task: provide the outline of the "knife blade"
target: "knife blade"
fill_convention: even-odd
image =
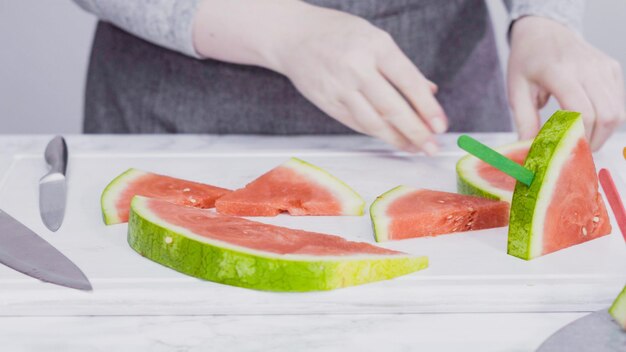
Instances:
[[[69,259],[54,247],[27,227],[0,209],[0,263],[5,265],[17,271],[42,281],[77,289],[91,291],[92,287],[89,281],[83,272]]]
[[[52,231],[57,231],[60,227],[63,221],[65,211],[67,187],[65,174],[67,165],[68,153],[65,141],[62,136],[56,136],[47,145],[44,156],[46,161],[50,167],[50,171],[39,180],[39,204],[41,217],[46,227]]]

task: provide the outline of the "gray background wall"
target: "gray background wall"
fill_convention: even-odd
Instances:
[[[83,12],[71,0],[0,0],[0,133],[79,133],[81,129],[82,102],[86,68],[95,21],[91,15]],[[615,58],[626,68],[626,41],[622,39],[626,33],[626,0],[588,0],[584,34],[589,41]],[[502,62],[506,65],[508,50],[505,39],[507,23],[506,13],[501,0],[487,0],[494,20]],[[552,102],[544,111],[551,111],[557,106]]]

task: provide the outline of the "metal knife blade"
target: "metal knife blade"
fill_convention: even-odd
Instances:
[[[39,182],[39,204],[41,217],[46,227],[53,231],[57,231],[60,227],[63,221],[65,211],[67,187],[65,174],[66,170],[68,154],[67,147],[64,139],[60,136],[57,136],[50,141],[45,150],[45,160],[50,165],[50,169],[49,173],[42,177]]]
[[[93,290],[90,282],[81,270],[69,259],[38,235],[5,212],[0,209],[0,263],[20,272],[43,281],[80,290]]]

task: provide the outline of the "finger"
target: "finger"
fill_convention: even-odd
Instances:
[[[595,79],[585,84],[585,90],[593,107],[595,115],[593,130],[590,141],[590,146],[593,151],[598,151],[615,130],[619,124],[622,112],[613,94],[608,89],[606,84],[601,83],[599,79]]]
[[[579,82],[567,75],[546,75],[545,88],[555,97],[562,109],[580,112],[582,114],[586,137],[590,141],[592,136],[596,117],[595,112],[587,94],[587,93]]]
[[[355,131],[365,134],[364,128],[360,124],[358,120],[353,116],[343,102],[333,98],[328,98],[328,95],[320,94],[316,91],[311,94],[306,94],[307,92],[300,91],[305,97],[326,114]]]
[[[374,109],[365,97],[359,92],[354,92],[346,97],[343,102],[355,120],[359,120],[359,125],[363,127],[364,133],[377,137],[383,140],[399,149],[411,152],[416,151],[412,143],[404,137],[379,116],[378,112]]]
[[[390,81],[409,102],[418,114],[428,125],[435,133],[442,133],[446,131],[448,126],[448,120],[443,109],[434,96],[431,85],[429,85],[428,81],[413,63],[396,45],[389,53],[379,60],[378,68],[385,78]]]
[[[325,112],[330,116],[331,116],[341,123],[345,125],[351,129],[355,131],[363,134],[367,134],[365,128],[351,113],[345,104],[341,104],[341,109],[334,109],[329,112]]]
[[[439,88],[437,84],[429,80],[427,80],[428,86],[429,84],[430,91],[434,94],[436,94],[437,93]]]
[[[436,144],[433,143],[432,134],[428,127],[397,90],[382,76],[376,72],[366,80],[361,88],[361,92],[383,119],[395,127],[407,139],[415,146],[421,149],[425,149],[430,154],[437,152]]]
[[[511,80],[509,84],[509,101],[512,111],[519,138],[523,140],[534,138],[540,129],[540,118],[538,108],[529,82],[525,80],[519,79],[517,80]]]

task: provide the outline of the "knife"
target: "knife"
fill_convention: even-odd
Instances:
[[[48,144],[45,151],[45,159],[50,167],[50,171],[39,180],[39,205],[41,217],[46,227],[52,231],[57,231],[60,227],[63,221],[65,210],[67,189],[65,176],[68,157],[68,150],[64,139],[60,136],[56,136]]]
[[[0,209],[0,263],[20,272],[37,279],[54,284],[81,290],[93,290],[90,282],[81,270],[69,259],[38,235]]]

